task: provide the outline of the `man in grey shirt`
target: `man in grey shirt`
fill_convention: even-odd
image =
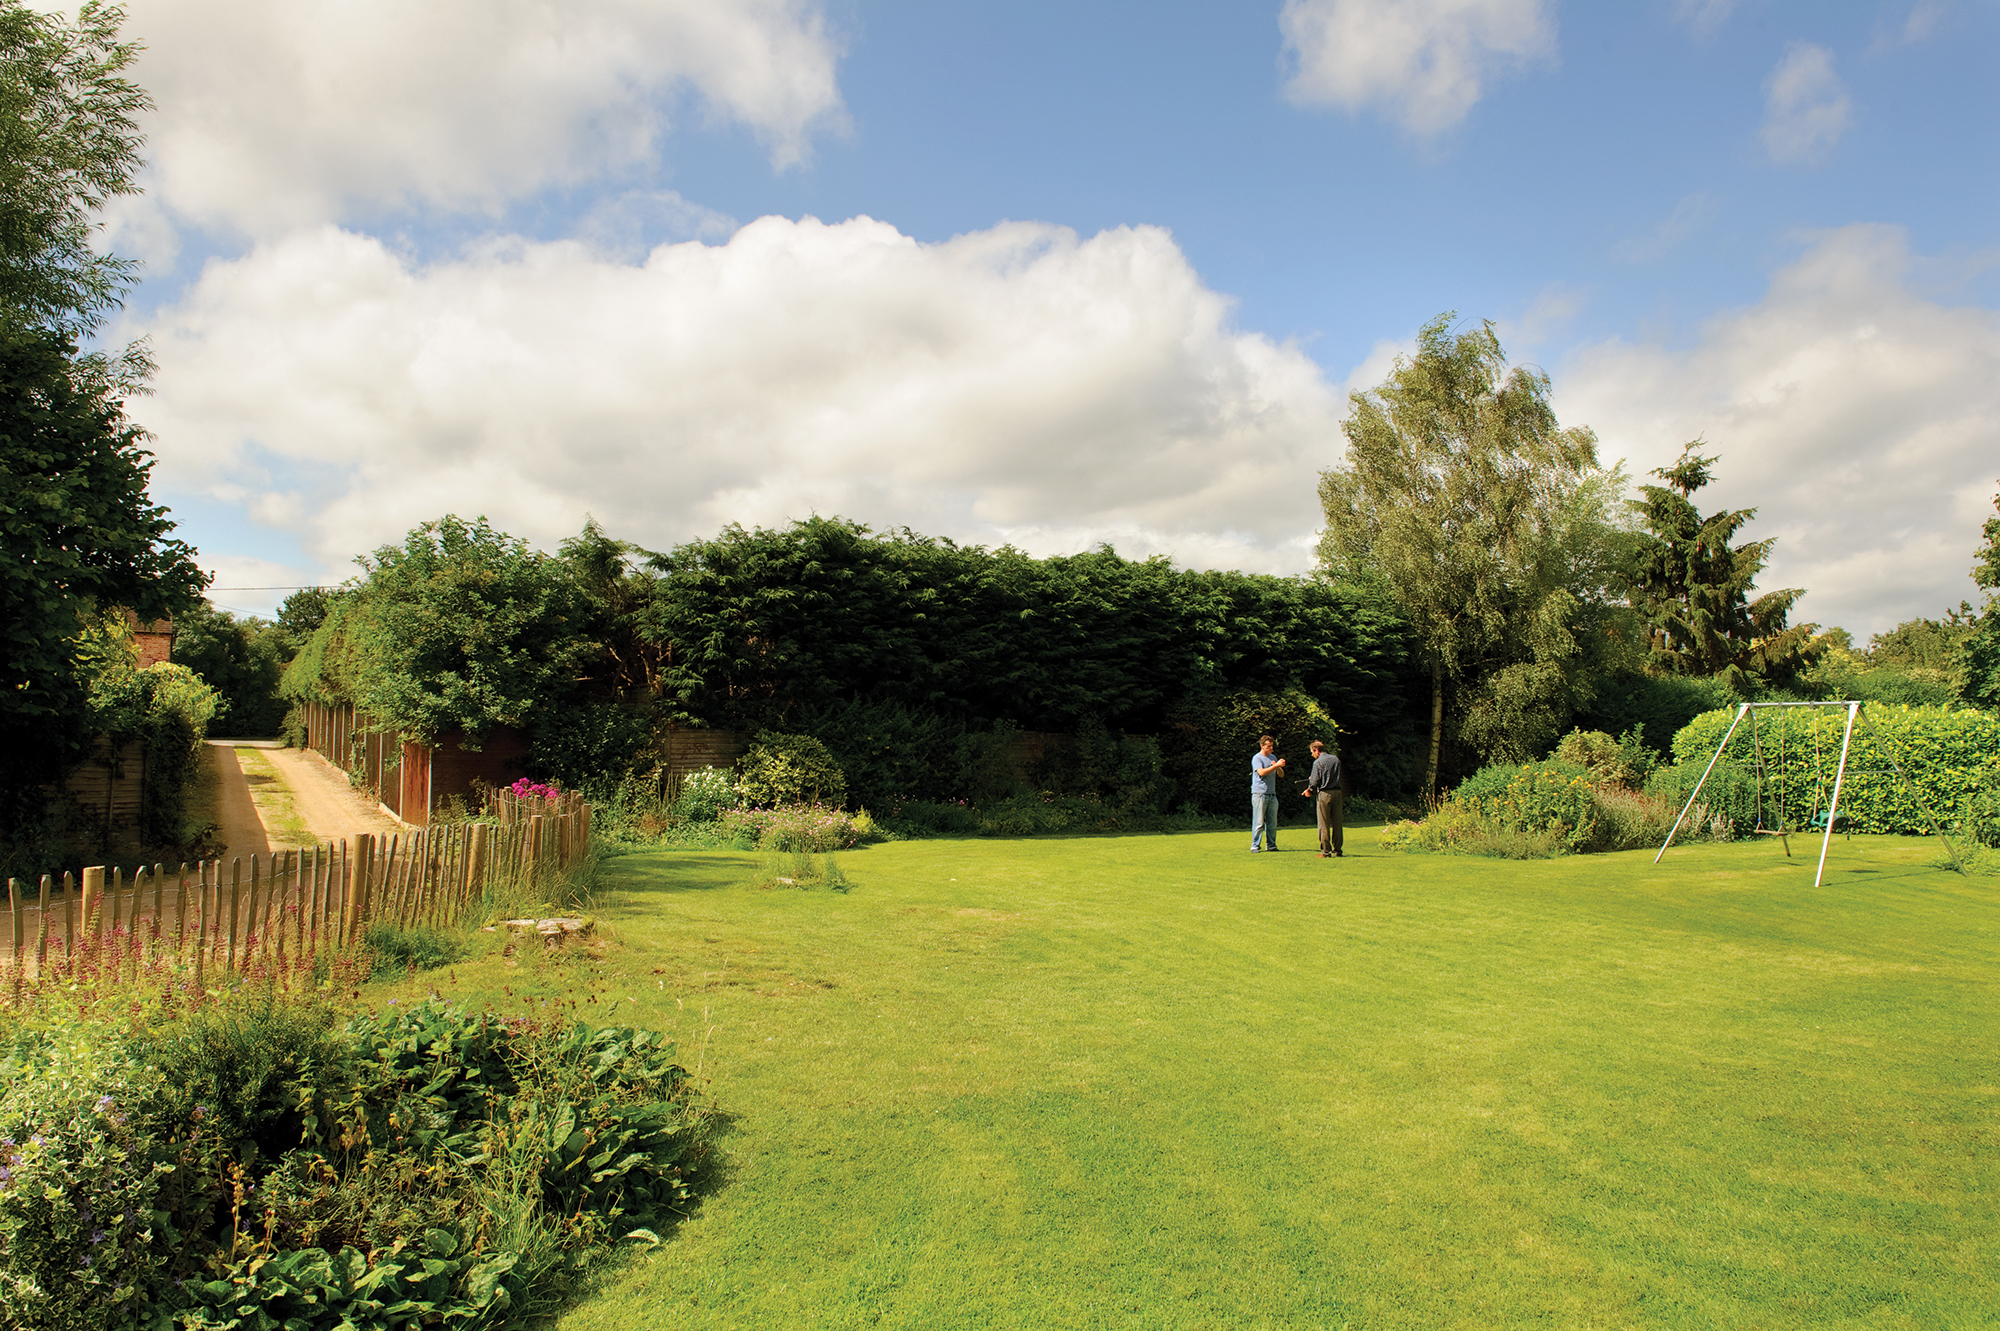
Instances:
[[[1313,740],[1309,746],[1313,756],[1306,789],[1301,792],[1302,796],[1315,797],[1320,857],[1344,857],[1343,842],[1343,814],[1342,765],[1336,753],[1327,750],[1321,740]]]

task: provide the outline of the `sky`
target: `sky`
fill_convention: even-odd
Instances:
[[[648,549],[818,514],[1047,555],[1109,543],[1124,555],[1288,575],[1312,568],[1319,472],[1341,461],[1349,393],[1378,385],[1427,319],[1492,320],[1511,359],[1547,372],[1557,412],[1638,482],[1698,436],[1718,461],[1702,506],[1756,507],[1747,537],[1777,539],[1762,585],[1806,587],[1794,617],[1867,635],[1978,596],[1967,571],[2000,482],[2000,7],[1994,0],[1667,0],[1271,0],[1261,3],[830,0],[128,0],[126,33],[147,45],[135,77],[153,93],[143,191],[106,214],[106,242],[148,265],[106,340],[149,339],[159,373],[131,414],[153,432],[154,488],[215,577],[218,605],[268,614],[290,587],[352,577],[355,558],[442,514],[478,515],[548,550],[587,520]]]

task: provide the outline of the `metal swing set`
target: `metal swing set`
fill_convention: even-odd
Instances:
[[[1827,855],[1836,822],[1856,722],[1867,725],[1878,749],[1888,760],[1891,768],[1855,772],[1859,775],[1884,775],[1893,770],[1915,798],[1931,831],[1942,840],[1959,874],[1964,874],[1963,864],[1916,783],[1912,781],[1868,720],[1859,701],[1743,702],[1653,861],[1659,864],[1728,744],[1747,716],[1750,720],[1753,767],[1756,783],[1756,821],[1752,834],[1778,837],[1790,858],[1789,835],[1823,829],[1824,834],[1814,886],[1822,884]],[[1800,825],[1786,823],[1785,782],[1781,775],[1771,780],[1776,787],[1771,819],[1767,824],[1765,791],[1768,770],[1756,713],[1763,708],[1845,708],[1847,712],[1838,762],[1830,794],[1822,811],[1821,798],[1826,792],[1821,729],[1813,725],[1813,785],[1808,819]],[[1787,772],[1787,727],[1780,725],[1776,748],[1778,774]]]

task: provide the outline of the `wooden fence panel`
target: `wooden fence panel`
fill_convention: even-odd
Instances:
[[[0,968],[9,972],[6,992],[18,994],[24,981],[56,974],[94,983],[137,974],[190,973],[197,988],[210,982],[210,970],[240,976],[274,964],[280,969],[310,967],[322,952],[352,945],[376,919],[403,924],[447,925],[493,890],[513,881],[534,890],[579,863],[590,851],[592,808],[575,794],[524,801],[502,791],[492,799],[491,822],[430,827],[391,838],[362,837],[299,851],[178,865],[135,866],[128,880],[122,866],[91,866],[78,877],[41,875],[38,896],[27,882],[8,879],[0,941]]]

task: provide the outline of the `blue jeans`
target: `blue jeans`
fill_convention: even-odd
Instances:
[[[1252,795],[1252,851],[1258,850],[1260,835],[1268,849],[1276,850],[1275,831],[1278,818],[1278,797],[1274,795]]]

